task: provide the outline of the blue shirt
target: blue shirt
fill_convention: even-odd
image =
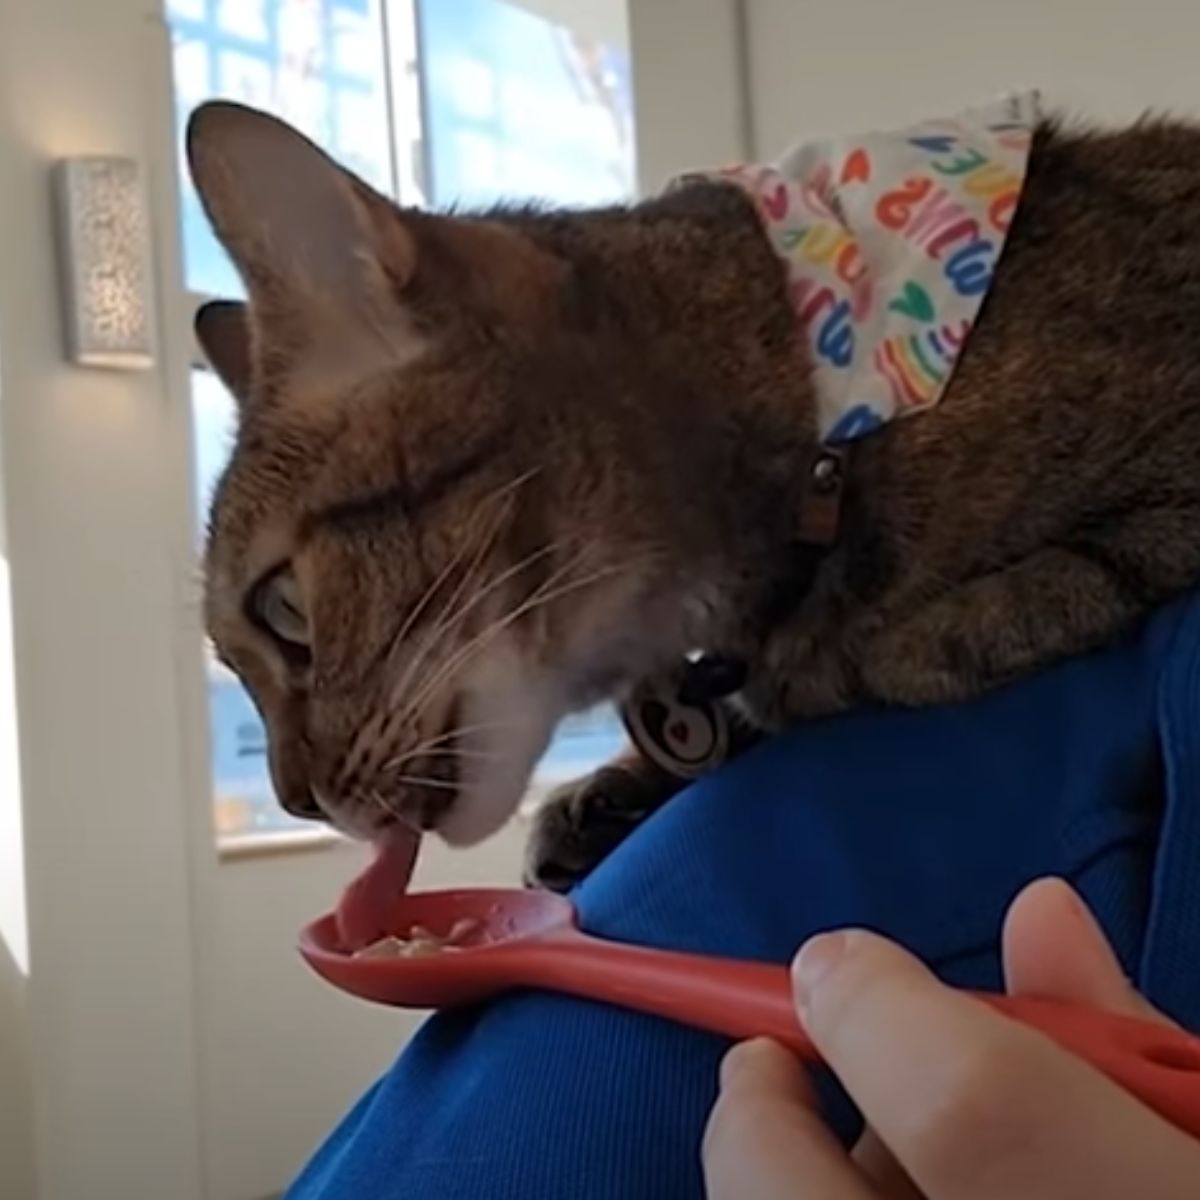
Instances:
[[[871,926],[906,944],[955,985],[999,989],[998,933],[1005,907],[1026,881],[1049,872],[1070,878],[1098,914],[1127,969],[1153,1001],[1182,1022],[1200,1028],[1200,608],[1199,596],[1164,608],[1125,642],[966,704],[922,711],[858,714],[806,725],[776,739],[671,801],[595,873],[575,895],[586,928],[605,936],[659,946],[783,962],[814,931],[849,924]],[[723,1039],[641,1015],[549,994],[525,993],[432,1019],[317,1153],[288,1194],[291,1200],[702,1200],[698,1144],[713,1097]],[[831,1094],[832,1117],[845,1138],[853,1135],[856,1119],[849,1105]]]

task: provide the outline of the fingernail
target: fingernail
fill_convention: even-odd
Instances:
[[[1060,900],[1067,912],[1077,921],[1086,926],[1093,935],[1107,942],[1107,937],[1096,916],[1081,895],[1065,880],[1058,879],[1057,881]]]
[[[803,945],[794,962],[792,975],[796,999],[802,1008],[808,1008],[813,992],[842,956],[846,947],[846,936],[842,931],[816,935]]]
[[[720,1065],[719,1084],[722,1090],[728,1088],[733,1080],[747,1069],[754,1069],[762,1059],[774,1053],[775,1048],[768,1039],[760,1037],[738,1044],[725,1054]]]
[[[1090,922],[1093,921],[1092,913],[1083,899],[1067,880],[1056,877],[1052,877],[1065,907],[1075,916]]]

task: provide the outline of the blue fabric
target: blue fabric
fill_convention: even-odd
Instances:
[[[1026,881],[1049,872],[1072,878],[1105,925],[1125,965],[1154,1000],[1185,1022],[1200,1028],[1200,801],[1200,597],[1165,608],[1121,646],[1061,666],[969,704],[921,712],[881,712],[810,724],[776,740],[673,800],[592,876],[576,895],[587,928],[603,935],[660,946],[783,962],[815,930],[847,924],[871,926],[905,943],[958,986],[999,987],[997,936],[1004,908]],[[659,1020],[557,996],[529,993],[432,1020],[321,1148],[289,1193],[291,1200],[482,1200],[701,1200],[698,1142],[714,1093],[723,1040]],[[831,1110],[843,1137],[855,1132],[854,1111],[831,1093]]]

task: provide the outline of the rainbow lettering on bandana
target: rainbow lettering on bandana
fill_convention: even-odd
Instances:
[[[802,143],[774,165],[734,166],[706,176],[738,185],[753,199],[768,237],[786,266],[788,292],[811,356],[820,437],[830,445],[862,437],[895,418],[929,409],[942,399],[994,276],[1021,194],[1038,110],[1036,94],[1030,93],[948,120],[933,120],[900,132]]]

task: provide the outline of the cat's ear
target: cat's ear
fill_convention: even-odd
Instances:
[[[252,379],[251,336],[245,303],[221,300],[208,302],[201,306],[195,317],[195,332],[197,340],[207,359],[225,387],[242,406],[249,400]]]
[[[411,334],[397,297],[415,271],[416,245],[393,205],[343,169],[303,135],[269,115],[230,102],[212,102],[195,110],[188,125],[187,148],[191,174],[213,227],[246,282],[256,323],[264,330],[263,345],[311,358],[310,369],[332,353],[346,361],[350,349],[358,355],[412,356]]]

